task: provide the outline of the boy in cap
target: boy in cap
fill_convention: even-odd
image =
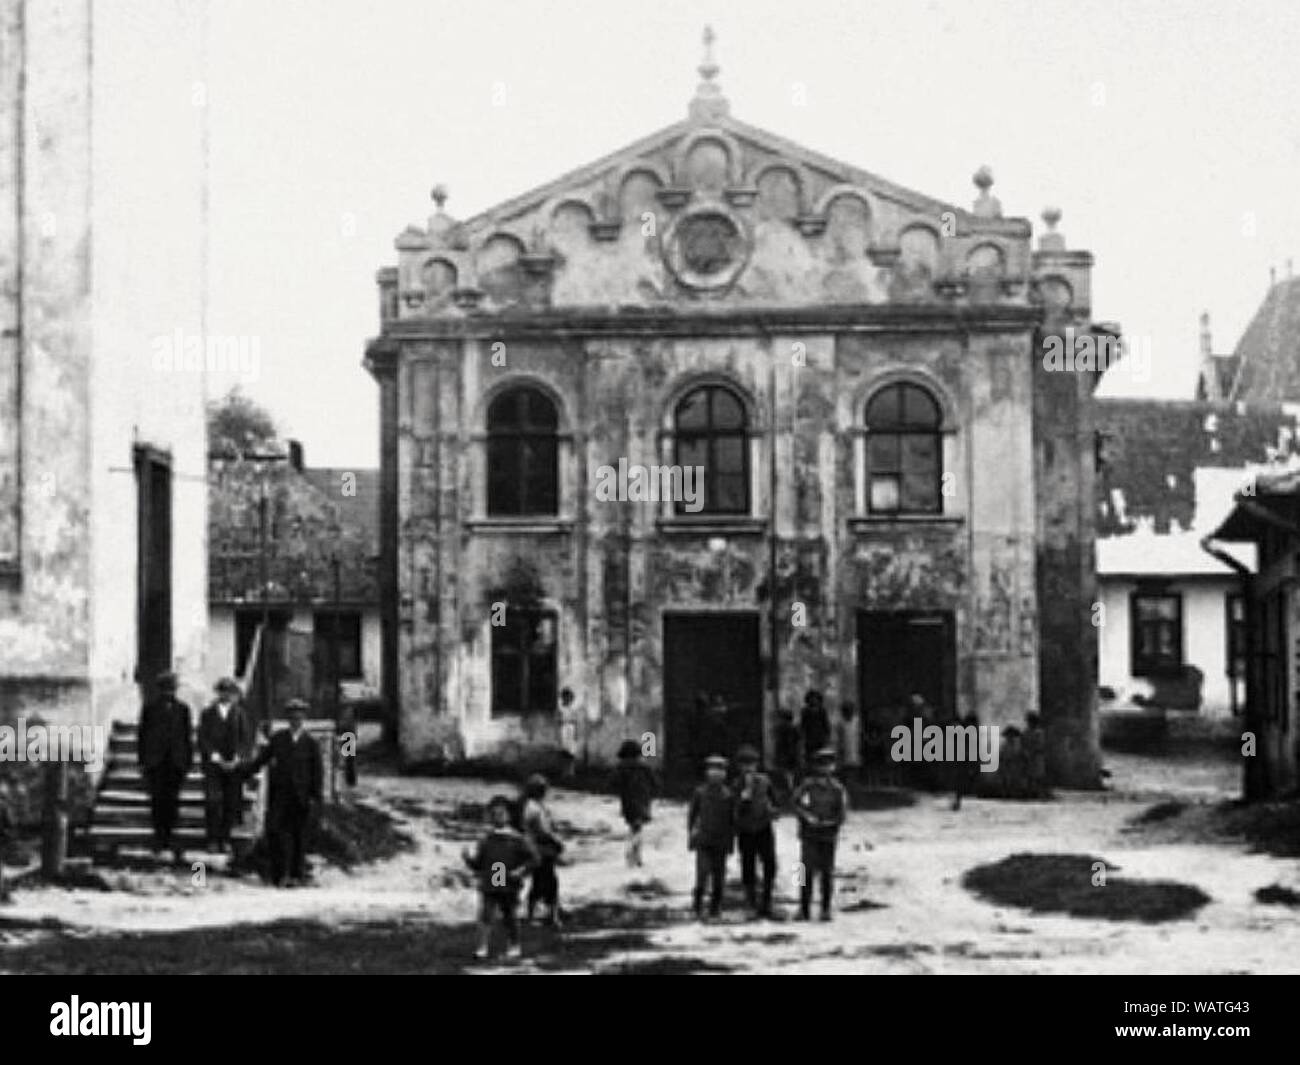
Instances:
[[[742,878],[748,906],[756,916],[770,918],[776,864],[775,841],[773,825],[776,814],[776,798],[771,779],[759,770],[759,754],[754,747],[745,744],[737,752],[738,775],[735,784],[735,825],[741,860]],[[761,903],[757,891],[757,863],[762,865],[763,884]]]
[[[834,750],[826,746],[816,752],[813,759],[813,773],[801,784],[794,797],[794,808],[798,818],[803,871],[799,920],[809,920],[814,876],[819,877],[821,892],[821,920],[831,920],[835,849],[839,831],[846,817],[849,799],[843,785],[834,777],[835,757]]]
[[[619,764],[615,772],[615,789],[620,798],[621,812],[629,828],[629,836],[626,848],[626,860],[629,867],[639,867],[643,864],[641,855],[643,826],[651,819],[651,804],[657,786],[653,770],[642,761],[640,747],[635,740],[629,739],[621,743],[618,753]]]
[[[548,781],[544,775],[535,772],[525,783],[522,816],[523,832],[537,853],[527,900],[527,920],[532,921],[538,902],[547,907],[548,913],[545,923],[551,927],[559,927],[557,860],[563,849],[563,844],[556,833],[553,821],[544,800],[548,789]]]
[[[727,761],[722,755],[710,755],[705,761],[705,780],[693,793],[688,810],[688,847],[696,852],[696,878],[693,896],[693,908],[697,918],[702,919],[704,895],[707,887],[710,894],[710,917],[718,917],[721,911],[726,861],[734,842],[734,795],[726,783]]]
[[[242,776],[239,770],[240,761],[248,752],[251,731],[240,703],[242,692],[237,682],[227,676],[219,680],[214,687],[216,699],[201,712],[198,727],[200,762],[204,777],[206,836],[211,849],[222,852],[229,846],[232,828],[242,820]]]
[[[488,806],[490,829],[479,841],[474,853],[467,848],[463,852],[464,861],[477,874],[480,896],[480,935],[475,957],[482,959],[489,956],[494,917],[499,913],[507,938],[506,958],[517,958],[522,955],[516,911],[524,876],[537,862],[537,853],[527,838],[511,826],[511,801],[507,796],[498,794],[491,799]]]

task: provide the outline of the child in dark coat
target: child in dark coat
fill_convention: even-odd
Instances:
[[[735,825],[741,860],[742,877],[748,906],[756,916],[770,918],[776,866],[775,838],[773,825],[776,815],[777,800],[771,779],[759,770],[759,755],[754,747],[745,744],[737,752],[738,775],[733,785],[736,799]],[[757,867],[762,864],[762,896],[758,894]]]
[[[499,913],[507,938],[507,958],[518,958],[522,955],[516,912],[524,877],[537,861],[536,851],[527,838],[510,825],[512,803],[506,795],[495,795],[489,803],[490,830],[482,837],[473,853],[466,849],[463,856],[466,863],[477,874],[480,896],[480,937],[475,956],[482,959],[489,956],[494,917]]]
[[[821,898],[821,920],[830,921],[836,845],[840,829],[847,817],[848,799],[844,786],[834,777],[835,757],[833,749],[824,748],[815,753],[813,773],[801,785],[794,797],[794,808],[798,818],[803,872],[799,920],[809,920],[814,876],[820,878]]]
[[[642,761],[640,746],[632,739],[622,742],[618,752],[619,763],[615,773],[614,785],[620,801],[622,815],[629,827],[629,835],[625,853],[628,867],[639,867],[643,864],[641,855],[643,826],[651,819],[651,809],[653,797],[656,791],[656,782],[653,770]]]
[[[721,913],[726,861],[733,845],[735,832],[734,795],[726,783],[727,760],[719,754],[706,758],[706,779],[693,793],[688,810],[688,845],[696,854],[696,877],[693,895],[693,906],[696,918],[703,919],[703,902],[706,888],[710,896],[709,917],[718,917]]]

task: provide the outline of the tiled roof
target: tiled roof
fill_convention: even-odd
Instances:
[[[1243,334],[1235,350],[1235,358],[1240,364],[1240,375],[1234,391],[1228,395],[1229,400],[1252,402],[1300,402],[1300,278],[1291,278],[1273,285]]]
[[[265,482],[268,501],[267,556],[268,596],[272,601],[327,602],[335,598],[334,560],[338,559],[339,599],[350,604],[378,602],[378,472],[372,469],[319,468],[299,470],[287,461],[251,461],[247,459],[215,459],[210,462],[209,493],[209,596],[214,602],[259,600],[261,585],[259,499]]]
[[[1200,527],[1207,519],[1197,522],[1198,511],[1228,507],[1236,480],[1200,480],[1225,499],[1197,500],[1198,470],[1243,470],[1265,464],[1298,449],[1296,419],[1276,405],[1227,406],[1192,402],[1101,398],[1096,405],[1096,425],[1100,437],[1097,481],[1098,537],[1115,537],[1146,528],[1158,535]]]

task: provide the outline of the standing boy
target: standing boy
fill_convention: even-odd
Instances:
[[[726,861],[734,842],[734,795],[726,783],[727,759],[720,755],[710,755],[705,761],[705,780],[693,793],[688,810],[688,845],[696,854],[696,878],[693,896],[693,907],[697,919],[704,919],[703,904],[706,887],[710,896],[709,917],[720,917],[725,877]]]
[[[242,820],[242,784],[244,778],[239,770],[240,759],[247,753],[251,732],[240,701],[241,691],[237,682],[230,678],[222,678],[215,686],[216,700],[201,712],[198,730],[200,761],[204,776],[206,833],[209,847],[221,853],[229,846],[232,828]]]
[[[832,748],[826,747],[816,752],[813,761],[813,773],[800,786],[794,797],[794,807],[799,823],[803,872],[799,920],[809,920],[814,876],[820,878],[821,898],[821,920],[830,921],[836,845],[838,834],[847,814],[848,800],[844,786],[834,777],[835,757]]]
[[[651,806],[656,787],[654,773],[642,760],[640,747],[634,739],[624,740],[618,751],[619,764],[615,772],[615,789],[620,798],[621,812],[629,828],[629,836],[626,846],[625,856],[629,868],[642,866],[642,829],[651,818]]]
[[[488,810],[490,829],[480,840],[475,851],[464,850],[463,856],[466,863],[477,874],[480,897],[480,935],[475,957],[483,959],[489,956],[494,917],[499,914],[507,937],[506,958],[518,958],[522,955],[516,911],[524,877],[536,863],[537,853],[526,837],[511,826],[511,801],[506,795],[496,795],[489,802]]]
[[[544,775],[537,773],[529,777],[525,785],[522,815],[523,831],[536,852],[537,860],[533,870],[527,901],[527,919],[532,922],[538,902],[547,907],[548,913],[545,923],[551,928],[558,928],[560,923],[558,896],[557,860],[563,850],[563,844],[557,834],[548,808],[544,800],[548,789],[548,783]]]
[[[778,712],[774,735],[774,761],[777,779],[781,786],[783,800],[788,800],[793,793],[795,784],[800,768],[800,731],[794,720],[792,711],[782,707]]]
[[[756,916],[770,919],[776,864],[775,841],[773,823],[776,813],[776,799],[771,779],[759,770],[759,754],[753,746],[745,745],[738,750],[736,758],[739,772],[735,785],[736,796],[735,825],[741,860],[742,876],[748,907]],[[756,865],[762,863],[762,889],[761,902],[758,894]]]

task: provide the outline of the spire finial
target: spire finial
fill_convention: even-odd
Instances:
[[[445,185],[438,183],[433,186],[430,193],[430,198],[435,204],[440,213],[448,197],[448,191]]]
[[[706,25],[703,30],[702,39],[704,50],[703,58],[697,69],[701,79],[690,107],[691,117],[706,119],[715,119],[729,113],[729,106],[716,80],[720,70],[713,51],[716,35],[711,25]]]

